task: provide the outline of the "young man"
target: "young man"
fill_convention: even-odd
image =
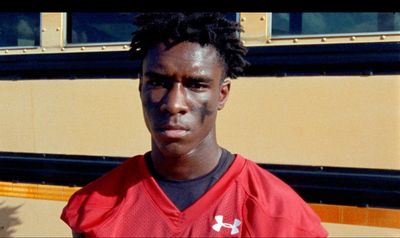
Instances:
[[[151,135],[151,152],[131,158],[110,172],[81,189],[72,196],[61,217],[72,229],[74,233],[97,237],[115,237],[126,236],[163,237],[180,236],[209,237],[216,236],[225,237],[254,236],[275,237],[279,236],[290,237],[306,236],[323,237],[328,236],[318,218],[305,202],[287,185],[271,174],[240,155],[234,155],[219,146],[216,139],[216,119],[218,110],[222,110],[230,92],[230,78],[236,78],[248,63],[243,59],[246,51],[238,37],[238,33],[241,29],[238,23],[228,21],[220,13],[157,13],[137,16],[135,23],[139,28],[133,35],[131,54],[142,59],[142,72],[139,85],[140,96],[146,125]]]

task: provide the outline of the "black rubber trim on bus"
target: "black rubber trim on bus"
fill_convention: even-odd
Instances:
[[[400,170],[394,170],[353,168],[310,166],[288,165],[258,164],[263,168],[269,171],[287,183],[303,197],[307,202],[314,203],[357,206],[363,207],[400,208]],[[26,153],[0,152],[0,181],[56,185],[71,186],[83,186],[112,169],[128,158],[122,157],[68,155]]]
[[[248,47],[249,51],[246,58],[252,65],[245,70],[245,76],[312,76],[335,75],[388,75],[400,73],[400,42],[387,42],[383,43],[361,43],[304,45]],[[0,80],[57,79],[86,79],[119,78],[137,78],[140,68],[140,60],[130,60],[127,51],[116,51],[114,52],[104,52],[32,54],[8,55],[4,54],[0,56]]]
[[[314,45],[301,45],[261,47],[250,48],[249,54],[247,58],[252,65],[245,73],[252,76],[297,76],[350,75],[363,75],[367,76],[372,75],[400,74],[400,42],[393,42],[391,43],[378,43],[336,44]]]

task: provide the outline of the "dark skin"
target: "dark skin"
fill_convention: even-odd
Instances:
[[[216,49],[212,46],[202,46],[198,43],[182,42],[170,48],[161,43],[150,49],[143,60],[142,71],[139,86],[140,95],[142,103],[145,122],[151,136],[151,156],[154,166],[158,173],[167,178],[178,180],[192,179],[207,174],[217,165],[222,152],[216,140],[216,122],[217,112],[223,108],[228,98],[230,90],[230,80],[225,77],[224,65],[219,57]],[[73,237],[84,237],[84,233],[73,233]]]
[[[167,178],[179,180],[192,179],[203,175],[211,171],[217,164],[221,154],[221,150],[217,143],[216,136],[216,123],[217,111],[223,108],[227,100],[230,89],[230,80],[224,78],[225,68],[215,48],[208,45],[202,46],[198,43],[188,42],[182,42],[167,48],[163,42],[155,46],[148,51],[143,62],[139,88],[146,125],[150,131],[152,143],[151,156],[156,170],[162,175]]]

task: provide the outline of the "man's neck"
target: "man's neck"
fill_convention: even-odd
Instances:
[[[164,153],[160,150],[153,144],[151,153],[151,157],[154,165],[155,170],[162,176],[169,179],[179,180],[183,180],[192,179],[199,177],[206,174],[212,170],[217,165],[221,155],[222,149],[215,143],[207,146],[200,146],[196,148],[185,154],[172,154]]]

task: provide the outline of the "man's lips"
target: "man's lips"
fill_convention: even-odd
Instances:
[[[156,131],[158,131],[163,135],[169,138],[180,138],[185,136],[189,131],[186,127],[181,126],[177,125],[166,125],[161,127]]]

